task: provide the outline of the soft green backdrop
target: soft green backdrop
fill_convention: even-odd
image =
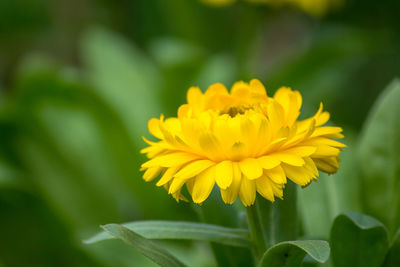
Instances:
[[[0,266],[154,266],[145,257],[116,240],[86,246],[80,241],[98,232],[100,224],[149,219],[204,221],[231,226],[243,224],[231,213],[235,208],[224,206],[217,195],[200,208],[189,203],[176,203],[164,190],[142,180],[138,168],[145,158],[137,152],[145,145],[140,136],[147,136],[147,119],[162,114],[174,117],[178,106],[184,102],[187,87],[198,84],[204,91],[211,83],[222,82],[229,86],[236,80],[258,78],[265,83],[271,95],[282,84],[299,90],[304,97],[303,116],[314,114],[321,100],[331,115],[332,123],[343,127],[348,147],[343,153],[342,169],[334,176],[322,175],[320,181],[299,192],[303,236],[327,239],[335,216],[344,211],[356,211],[372,215],[387,225],[392,236],[400,225],[400,157],[400,91],[388,89],[390,96],[382,97],[372,116],[368,115],[379,94],[400,72],[400,1],[346,0],[344,7],[318,19],[290,8],[279,9],[242,2],[223,8],[213,8],[192,0],[0,0]],[[214,266],[216,261],[209,244],[184,241],[164,244],[184,262],[196,266]],[[248,252],[235,249],[227,251],[220,247],[220,253],[239,255]],[[233,259],[226,265],[240,264]]]

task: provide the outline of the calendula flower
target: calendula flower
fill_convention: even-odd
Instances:
[[[181,192],[184,184],[195,203],[201,203],[205,201],[216,184],[219,188],[224,202],[231,204],[239,197],[245,206],[253,205],[257,193],[273,202],[275,197],[283,198],[283,190],[288,178],[298,185],[305,186],[318,179],[319,170],[330,174],[336,172],[339,167],[339,153],[345,145],[333,139],[343,138],[341,127],[323,126],[329,119],[329,113],[323,110],[322,104],[314,116],[303,120],[298,120],[302,103],[302,98],[299,92],[286,87],[279,88],[273,97],[268,97],[264,87],[260,81],[253,79],[250,83],[240,82],[235,83],[229,93],[224,85],[219,83],[211,85],[204,94],[198,87],[189,88],[187,95],[187,103],[179,107],[177,117],[152,119],[148,123],[149,132],[160,141],[156,142],[145,140],[150,145],[141,151],[150,159],[142,165],[144,180],[150,181],[161,175],[156,186],[163,186],[177,201],[186,199]]]

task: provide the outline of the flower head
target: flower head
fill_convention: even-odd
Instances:
[[[280,88],[273,97],[268,97],[264,87],[260,81],[253,79],[250,83],[238,82],[234,84],[230,92],[220,83],[211,85],[204,94],[198,87],[191,87],[187,94],[187,103],[179,107],[177,117],[152,119],[148,123],[149,132],[160,141],[155,142],[144,140],[150,145],[141,151],[150,159],[142,165],[144,180],[150,181],[162,174],[156,186],[163,186],[177,201],[186,199],[181,192],[184,184],[195,203],[201,203],[206,200],[215,185],[219,186],[223,202],[231,204],[239,197],[245,206],[253,205],[257,192],[269,201],[274,201],[275,197],[282,198],[287,178],[302,186],[306,186],[319,176],[319,170],[328,173],[335,173],[339,167],[339,153],[345,145],[333,139],[343,138],[341,127],[323,126],[329,119],[329,113],[323,110],[322,104],[314,116],[303,120],[298,120],[302,103],[302,98],[299,92],[286,87]]]

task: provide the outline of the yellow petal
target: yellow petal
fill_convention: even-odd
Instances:
[[[316,138],[312,138],[303,142],[302,144],[307,145],[314,146],[325,145],[342,148],[346,147],[348,146],[344,144],[335,140],[323,137],[314,137]]]
[[[187,198],[183,195],[182,195],[180,190],[176,192],[172,194],[172,195],[177,202],[179,203],[180,200],[182,200],[186,202],[188,202]]]
[[[156,184],[158,186],[162,186],[169,182],[173,177],[176,172],[182,167],[180,166],[174,166],[176,167],[171,167],[166,170],[163,175],[160,179]]]
[[[296,120],[300,113],[299,111],[301,106],[301,101],[299,104],[298,101],[301,97],[301,95],[299,99],[299,92],[295,91],[293,91],[289,88],[285,87],[280,87],[282,88],[278,89],[274,96],[274,98],[282,107],[284,111],[284,119],[285,123],[283,124],[284,126],[289,125],[289,126],[293,124]]]
[[[186,180],[184,179],[173,179],[169,187],[168,193],[170,194],[174,194],[180,190],[181,190],[182,186],[185,184]]]
[[[253,158],[248,158],[239,162],[240,169],[241,171],[248,179],[253,180],[258,178],[262,175],[263,171],[261,167],[258,163],[258,160],[257,160]]]
[[[339,165],[336,158],[332,157],[334,158],[327,158],[317,159],[313,159],[318,169],[322,170],[322,171],[327,173],[330,174],[336,173],[339,167]]]
[[[280,159],[279,161],[276,157],[270,156],[263,156],[257,159],[260,166],[265,169],[270,169],[274,168],[280,164]]]
[[[316,128],[311,136],[311,137],[324,136],[329,136],[329,135],[341,133],[343,131],[341,127],[327,126],[323,126],[325,127],[320,127]]]
[[[256,185],[254,180],[250,180],[245,177],[242,177],[242,179],[240,187],[239,196],[244,206],[248,206],[253,205],[256,197]]]
[[[217,94],[220,95],[228,95],[228,91],[226,87],[221,83],[217,83],[210,85],[206,91],[205,94],[206,97],[210,97]]]
[[[249,86],[250,85],[242,81],[239,81],[234,83],[231,89],[231,95],[239,99],[243,99],[248,97],[250,93]]]
[[[262,151],[266,148],[267,148],[270,143],[271,139],[271,132],[270,125],[267,119],[263,116],[260,120],[259,124],[256,126],[258,130],[258,135],[256,140],[254,141],[256,145],[255,148],[255,155],[263,155]]]
[[[158,176],[163,168],[156,166],[158,167],[151,167],[147,169],[143,175],[143,179],[148,182],[152,180]]]
[[[286,184],[287,181],[285,172],[284,171],[281,166],[276,166],[275,168],[268,170],[266,170],[264,171],[267,176],[274,182],[278,184]]]
[[[317,168],[314,162],[311,158],[307,157],[304,158],[304,159],[306,163],[304,166],[305,168],[309,170],[317,177],[319,177],[319,173]]]
[[[190,179],[186,181],[186,186],[188,191],[190,195],[192,195],[194,183],[196,178],[191,178],[193,179]]]
[[[306,157],[312,155],[316,150],[316,148],[312,146],[298,146],[284,150],[284,152],[289,154],[293,154],[300,157]]]
[[[198,174],[215,164],[213,162],[209,160],[197,160],[188,164],[175,174],[175,178],[182,179],[188,179],[198,175]]]
[[[171,167],[184,164],[199,158],[196,155],[183,152],[174,152],[172,153],[160,156],[148,161],[140,166],[146,168],[156,166],[167,167]]]
[[[316,126],[319,126],[324,124],[329,120],[330,116],[330,115],[327,111],[323,112],[323,104],[321,101],[319,108],[319,109],[315,115],[313,117],[316,121]]]
[[[165,151],[165,148],[160,145],[159,143],[155,143],[150,146],[142,149],[140,152],[141,153],[145,153],[148,158],[152,158],[160,154]]]
[[[270,122],[272,130],[273,129],[279,129],[282,127],[283,121],[283,109],[280,104],[276,101],[272,101],[268,106],[267,108],[268,118]]]
[[[218,142],[215,136],[211,133],[204,133],[199,136],[199,142],[200,146],[204,153],[209,158],[216,161],[218,159],[219,159],[221,154],[218,146]]]
[[[214,186],[215,182],[215,166],[213,166],[204,171],[197,176],[194,183],[192,193],[192,198],[195,203],[201,203],[205,201],[211,192]]]
[[[232,130],[230,129],[230,125],[228,124],[228,120],[225,116],[221,116],[215,121],[214,126],[214,133],[220,145],[225,151],[229,149],[235,142],[235,137],[232,133],[231,135]]]
[[[267,93],[266,90],[263,84],[257,79],[252,79],[249,84],[251,88],[252,88],[254,93],[256,93],[260,95],[265,95],[266,97]]]
[[[223,161],[216,165],[216,182],[218,186],[222,189],[225,189],[231,185],[233,178],[233,171],[232,162],[230,161]]]
[[[290,103],[288,95],[291,93],[291,89],[287,87],[283,86],[284,87],[280,87],[275,93],[273,97],[273,98],[281,104],[284,108],[286,107],[288,108]]]
[[[269,201],[274,202],[274,195],[270,180],[269,179],[268,177],[264,176],[262,176],[262,177],[256,180],[256,184],[257,192]]]
[[[202,99],[203,94],[199,87],[190,87],[187,93],[187,103],[190,105],[195,105],[195,106],[199,104],[199,100]]]
[[[273,192],[275,196],[281,199],[283,199],[283,191],[284,185],[275,183],[271,181],[270,182]]]
[[[241,183],[242,178],[242,174],[239,167],[238,163],[234,162],[232,164],[233,173],[233,177],[231,185],[225,190],[221,188],[221,195],[224,202],[228,204],[232,204],[236,199],[238,195]]]
[[[314,176],[310,171],[303,167],[298,167],[285,164],[282,165],[282,166],[288,178],[298,185],[305,186],[309,184],[310,183]]]
[[[154,136],[160,139],[162,139],[163,135],[161,131],[159,126],[160,122],[160,120],[155,118],[153,118],[148,121],[148,128],[150,133]]]
[[[243,142],[246,144],[250,144],[254,142],[258,135],[258,130],[255,126],[251,119],[250,119],[246,117],[242,117],[240,121],[240,125],[242,137]]]
[[[304,160],[300,157],[294,154],[291,154],[287,153],[284,151],[285,152],[281,152],[270,154],[270,156],[275,157],[282,162],[295,166],[302,166],[305,164]]]
[[[313,153],[312,157],[315,158],[319,158],[330,157],[339,155],[339,154],[341,150],[337,148],[324,145],[320,145],[322,146],[318,146],[316,151]]]

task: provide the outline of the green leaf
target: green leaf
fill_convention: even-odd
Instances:
[[[233,246],[245,247],[249,246],[248,237],[248,231],[244,229],[240,229],[230,228],[207,224],[187,222],[156,221],[139,221],[123,224],[122,226],[141,235],[142,236],[149,239],[169,239],[192,240],[198,240],[209,241],[223,244]],[[111,239],[115,236],[106,232],[102,232],[85,241],[87,243],[93,243],[107,239]]]
[[[181,39],[169,37],[162,37],[155,40],[151,42],[149,49],[152,56],[156,62],[165,68],[170,68],[188,62],[193,62],[199,58],[204,57],[204,52],[201,48],[194,44]]]
[[[150,117],[159,117],[161,113],[160,102],[157,96],[160,92],[161,84],[161,74],[151,61],[140,49],[120,36],[100,27],[96,28],[91,28],[84,36],[81,43],[82,57],[88,70],[88,79],[99,95],[103,97],[118,114],[121,118],[134,140],[147,133],[147,122]]]
[[[386,225],[392,234],[400,225],[400,196],[398,193],[400,186],[400,122],[399,118],[400,110],[400,82],[397,78],[384,91],[376,102],[370,114],[364,127],[359,146],[358,157],[361,174],[363,175],[363,190],[361,191],[365,193],[363,199],[367,212],[380,220]]]
[[[313,259],[318,262],[322,263],[328,260],[330,252],[330,250],[328,242],[320,240],[300,240],[296,241],[287,241],[279,243],[275,245],[266,251],[263,256],[260,262],[259,267],[279,267],[286,266],[290,267],[301,266],[304,258],[307,254]]]
[[[379,266],[383,263],[388,247],[388,238],[386,229],[383,224],[372,217],[356,213],[346,213],[340,215],[336,218],[332,227],[330,239],[332,251],[332,259],[335,266],[345,267],[370,266],[370,267]]]
[[[153,261],[161,266],[169,266],[173,267],[178,266],[186,266],[168,252],[151,241],[139,235],[133,231],[123,226],[115,224],[109,224],[101,227],[113,236],[122,240],[126,243],[130,245],[140,251],[144,255]]]
[[[5,163],[0,157],[0,188],[3,187],[21,187],[23,186],[23,182],[21,178],[21,173],[12,166],[9,164]]]
[[[214,188],[206,202],[201,205],[192,205],[193,210],[197,213],[201,222],[203,223],[216,225],[233,228],[247,228],[247,219],[244,214],[245,223],[242,222],[240,217],[240,209],[245,207],[237,202],[234,204],[239,204],[230,206],[225,204],[221,199],[220,190],[216,188]],[[250,247],[239,247],[227,246],[220,243],[212,242],[210,245],[218,266],[222,267],[235,266],[249,266],[254,261],[250,251]]]
[[[355,167],[355,141],[355,134],[346,129],[346,137],[344,141],[348,146],[340,155],[341,159],[339,171],[333,175],[328,175],[324,173],[320,173],[320,177],[318,183],[314,183],[305,188],[298,187],[298,192],[299,206],[302,225],[306,236],[310,236],[314,238],[328,239],[331,226],[335,218],[340,214],[347,211],[358,211],[362,210],[360,186],[361,182]]]
[[[208,58],[205,64],[201,70],[200,70],[199,74],[194,83],[204,90],[212,84],[217,82],[222,83],[229,88],[232,84],[237,76],[237,71],[236,66],[234,60],[230,55],[224,54],[218,54],[209,58]]]
[[[400,266],[400,230],[399,228],[394,238],[388,253],[387,254],[385,260],[384,267],[395,267]]]

